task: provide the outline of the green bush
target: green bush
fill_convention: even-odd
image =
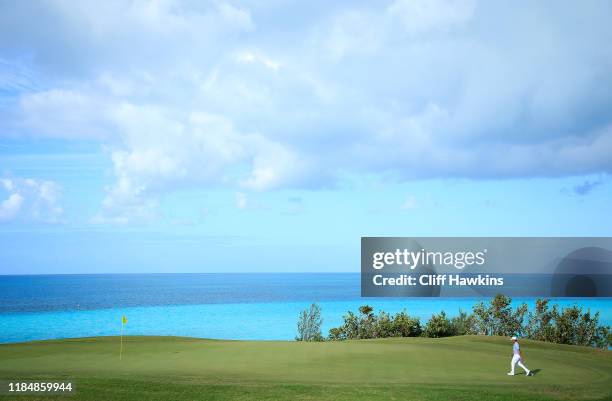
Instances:
[[[367,305],[365,305],[359,308],[359,316],[350,311],[343,316],[343,324],[339,327],[330,329],[328,339],[331,340],[364,339],[394,337],[408,337],[419,336],[421,333],[420,319],[409,316],[404,310],[394,316],[382,311],[377,315],[373,313],[373,308]]]
[[[451,319],[451,325],[455,336],[456,335],[462,335],[477,334],[475,326],[475,316],[464,311],[460,310],[459,315]]]
[[[534,311],[530,312],[525,330],[527,337],[538,340],[559,343],[607,348],[610,344],[610,328],[607,326],[599,326],[599,313],[591,314],[589,309],[585,313],[581,307],[575,306],[560,309],[555,305],[550,309],[548,305],[549,301],[544,299],[537,299]]]
[[[402,311],[397,314],[393,317],[392,324],[392,328],[393,337],[414,337],[422,335],[422,330],[419,318],[409,316],[406,311]]]
[[[612,344],[612,333],[609,326],[599,325],[599,313],[592,314],[577,306],[567,308],[549,307],[549,300],[537,298],[534,310],[529,313],[527,305],[523,303],[514,309],[511,305],[512,299],[498,293],[489,303],[480,302],[473,306],[472,314],[460,310],[458,315],[449,319],[444,311],[433,315],[422,328],[419,318],[409,316],[405,310],[394,315],[382,311],[376,315],[372,306],[366,305],[360,306],[358,315],[350,311],[343,316],[343,325],[329,330],[328,339],[333,340],[360,339],[396,337],[442,337],[472,334],[509,336],[516,335],[541,341],[606,348]],[[316,341],[322,339],[320,332],[313,337],[297,337],[305,341]],[[304,311],[300,321],[308,322],[313,319]],[[304,340],[304,338],[314,338],[314,340]]]
[[[514,311],[511,306],[511,298],[498,293],[491,301],[489,305],[485,305],[482,301],[473,307],[474,317],[474,330],[477,334],[486,335],[497,335],[502,336],[523,335],[524,321],[528,309],[527,305],[523,303]]]
[[[308,309],[304,310],[300,313],[297,326],[298,332],[296,339],[298,341],[323,341],[324,339],[321,333],[321,326],[323,321],[321,317],[321,310],[319,306],[313,303]]]
[[[425,325],[423,332],[424,337],[438,338],[451,336],[456,335],[454,328],[450,320],[446,316],[445,312],[443,311],[438,314],[434,314]]]

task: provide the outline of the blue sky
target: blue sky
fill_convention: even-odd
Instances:
[[[456,0],[360,2],[224,1],[150,1],[58,2],[2,2],[0,13],[0,274],[39,273],[307,271],[358,271],[360,236],[612,236],[612,183],[612,29],[608,23],[612,8],[609,2],[528,2],[521,4]]]

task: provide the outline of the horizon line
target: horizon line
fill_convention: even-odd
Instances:
[[[82,273],[15,273],[17,274],[9,273],[10,274],[0,273],[0,277],[17,276],[38,276],[83,275],[128,275],[151,274],[340,274],[359,274],[361,271],[298,271],[286,272],[264,271],[255,271],[251,272],[120,272],[122,273],[114,272]]]

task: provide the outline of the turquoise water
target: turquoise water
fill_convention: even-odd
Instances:
[[[125,314],[129,320],[124,333],[131,335],[170,335],[230,339],[283,340],[294,339],[298,313],[310,304],[306,302],[283,302],[279,303],[247,303],[134,307],[111,309],[67,311],[0,313],[0,342],[17,342],[33,340],[76,337],[118,335],[120,328],[120,317]],[[319,302],[323,313],[325,333],[331,327],[339,325],[343,314],[348,310],[355,310],[361,305],[366,303],[389,312],[398,312],[405,308],[412,314],[425,319],[435,312],[444,310],[453,316],[460,309],[469,310],[477,300],[473,299],[450,300],[442,299],[425,299],[398,301],[375,301],[369,300],[351,301]],[[571,305],[576,304],[602,312],[602,320],[610,325],[612,300],[555,300],[559,305]]]
[[[89,336],[119,335],[121,325],[121,315],[126,315],[129,321],[125,328],[125,335],[170,335],[225,339],[290,340],[295,337],[298,313],[315,300],[321,307],[324,321],[324,332],[341,323],[343,314],[365,303],[394,314],[404,309],[423,320],[442,310],[453,316],[461,309],[468,310],[481,299],[473,298],[448,299],[444,298],[378,299],[359,298],[359,276],[354,274],[336,274],[280,275],[269,275],[180,275],[80,276],[0,276],[0,343]],[[601,322],[610,325],[612,321],[612,298],[591,298],[587,299],[557,299],[552,302],[563,306],[578,305],[601,313]],[[532,307],[534,299],[515,299],[515,303],[526,302]]]

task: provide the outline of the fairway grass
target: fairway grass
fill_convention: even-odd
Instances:
[[[527,378],[519,367],[517,376],[508,377],[511,343],[505,338],[470,336],[438,339],[411,338],[315,343],[264,341],[228,341],[170,337],[124,337],[123,360],[119,360],[119,337],[71,339],[0,345],[0,379],[17,380],[71,380],[75,382],[77,393],[71,396],[49,396],[45,398],[39,395],[0,396],[0,399],[141,400],[463,400],[612,400],[612,353],[608,351],[528,341],[521,342],[526,364],[537,374]]]

